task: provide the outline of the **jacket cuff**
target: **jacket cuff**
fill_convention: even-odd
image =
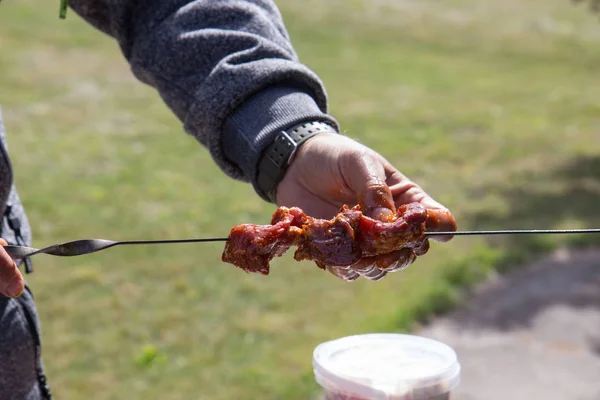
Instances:
[[[267,88],[255,94],[233,112],[226,120],[221,138],[221,147],[225,156],[229,162],[235,165],[243,174],[243,180],[252,182],[254,189],[264,200],[269,201],[265,194],[260,191],[257,184],[257,177],[258,167],[261,156],[265,150],[273,141],[276,135],[281,131],[303,122],[320,121],[330,124],[339,132],[339,127],[336,120],[321,110],[312,96],[296,87],[279,85]]]

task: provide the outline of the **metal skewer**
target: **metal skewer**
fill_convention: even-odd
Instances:
[[[54,245],[41,249],[23,246],[18,246],[8,245],[3,247],[12,259],[19,259],[31,257],[38,254],[46,254],[56,256],[76,256],[88,254],[96,252],[120,245],[139,245],[162,244],[191,243],[198,243],[227,241],[228,238],[220,238],[185,239],[165,240],[125,241],[115,241],[100,239],[91,239],[77,240]],[[586,234],[595,233],[600,234],[600,229],[575,229],[553,230],[542,230],[534,229],[532,230],[495,230],[473,231],[441,232],[426,232],[426,236],[457,236],[480,235],[503,235],[526,234]]]
[[[426,236],[457,236],[480,235],[502,235],[525,234],[577,234],[600,233],[600,229],[574,229],[552,230],[547,230],[532,229],[528,230],[491,230],[469,231],[445,232],[426,232]]]

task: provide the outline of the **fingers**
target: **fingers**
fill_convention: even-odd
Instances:
[[[414,252],[409,248],[404,248],[397,251],[388,254],[382,255],[377,257],[377,264],[378,268],[388,272],[394,272],[405,269],[412,264],[416,260],[416,256]]]
[[[392,184],[389,187],[396,205],[409,204],[409,203],[418,202],[428,209],[447,209],[432,198],[418,185],[399,173],[393,175],[389,180]]]
[[[360,276],[358,273],[350,268],[334,266],[327,265],[325,269],[335,276],[346,281],[350,282],[355,280],[359,278]]]
[[[375,264],[377,267],[379,269],[386,272],[394,272],[405,269],[412,264],[416,260],[417,256],[413,250],[409,248],[404,248],[387,254],[381,255],[375,257]]]
[[[359,203],[365,215],[377,220],[384,221],[390,220],[395,214],[395,207],[389,187],[385,184],[379,185],[374,184],[365,188],[364,192],[359,195]]]
[[[336,215],[339,210],[340,206],[320,198],[307,191],[296,189],[297,190],[278,191],[277,196],[277,205],[280,206],[292,207],[302,205],[302,210],[308,215],[315,218],[329,219]]]
[[[373,155],[368,151],[360,152],[353,152],[340,159],[340,167],[343,172],[346,183],[358,196],[358,202],[364,214],[372,218],[385,221],[395,214],[395,206],[393,197],[389,187],[386,183],[386,174],[384,166],[380,161],[376,162]]]
[[[323,267],[337,277],[346,281],[353,281],[357,279],[361,276],[372,281],[377,281],[383,279],[388,273],[403,270],[415,262],[418,256],[424,255],[429,250],[429,241],[425,240],[418,246],[414,248],[405,248],[386,254],[380,255],[373,257],[366,257],[350,267],[328,266]]]
[[[427,239],[417,246],[412,248],[412,250],[416,256],[421,256],[426,254],[429,249],[429,240]]]
[[[408,267],[413,264],[416,260],[417,256],[414,251],[413,251],[409,249],[402,249],[401,252],[396,269],[396,271],[399,271],[404,269]]]
[[[365,257],[351,267],[358,274],[370,280],[377,281],[385,277],[387,273],[402,270],[413,264],[418,255],[426,254],[428,247],[428,241],[426,241],[418,249],[405,248],[386,254],[380,255],[373,257]]]
[[[363,276],[368,279],[372,281],[378,281],[384,278],[387,274],[387,272],[381,270],[374,265],[373,264],[373,268],[370,271],[366,272]]]
[[[10,257],[2,247],[0,250],[0,294],[9,297],[17,297],[24,291],[24,280],[14,261]],[[0,246],[6,246],[7,242],[0,238]]]
[[[377,267],[376,262],[376,257],[365,257],[351,267],[351,269],[355,271],[362,276],[370,280],[377,281],[384,278],[387,272],[383,271]]]
[[[454,217],[450,211],[444,208],[438,209],[428,209],[427,212],[428,216],[426,222],[426,229],[430,231],[447,232],[453,232],[457,230],[457,223]],[[445,242],[450,240],[453,236],[434,236],[430,239],[439,242]]]
[[[457,230],[457,224],[455,219],[451,212],[441,204],[432,198],[418,185],[407,178],[396,170],[390,171],[389,168],[394,168],[388,165],[386,169],[389,175],[387,182],[390,186],[390,190],[397,206],[414,202],[419,202],[427,209],[428,215],[426,223],[426,228],[428,231],[449,232]],[[435,236],[430,239],[437,242],[445,242],[451,239],[451,236]]]

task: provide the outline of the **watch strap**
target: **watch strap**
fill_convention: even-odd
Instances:
[[[258,166],[258,173],[257,182],[259,190],[272,202],[276,203],[276,196],[277,186],[283,178],[287,169],[292,161],[297,150],[301,144],[319,133],[328,132],[336,133],[335,129],[328,124],[318,121],[313,121],[295,125],[288,129],[280,131],[276,136],[273,142],[264,152]]]

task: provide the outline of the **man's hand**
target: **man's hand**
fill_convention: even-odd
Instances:
[[[419,202],[428,209],[429,218],[426,225],[429,231],[455,231],[457,227],[455,219],[448,210],[425,193],[418,185],[411,181],[390,164],[383,156],[345,136],[329,133],[323,133],[312,138],[301,146],[284,178],[278,186],[277,197],[277,204],[281,206],[294,206],[302,208],[308,215],[318,218],[332,218],[343,204],[353,205],[359,203],[365,215],[384,221],[394,214],[398,206],[413,202]],[[328,268],[335,275],[346,280],[355,280],[361,275],[373,280],[381,279],[389,272],[405,268],[413,262],[419,254],[411,249],[403,249],[392,253],[364,259],[350,268]],[[451,237],[436,237],[431,240],[446,241]],[[425,253],[428,248],[423,248],[421,254]]]
[[[22,275],[15,263],[6,252],[3,247],[0,250],[0,294],[9,297],[17,297],[24,291],[24,280]],[[7,245],[6,241],[0,238],[0,245],[3,246]]]

